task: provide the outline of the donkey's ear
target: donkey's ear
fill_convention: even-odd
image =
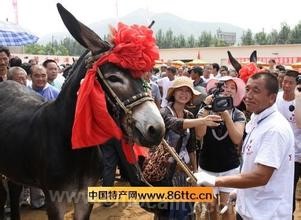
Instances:
[[[257,62],[257,52],[258,51],[254,50],[251,55],[250,58],[250,62],[258,63]]]
[[[57,3],[57,8],[62,19],[65,25],[72,36],[83,46],[91,51],[93,55],[95,55],[108,50],[111,48],[110,44],[105,41],[104,41],[93,31],[85,25],[83,24],[79,21],[67,10],[59,3]]]
[[[241,69],[241,65],[232,55],[230,51],[227,51],[229,59],[230,62],[236,71],[238,74],[240,69]]]

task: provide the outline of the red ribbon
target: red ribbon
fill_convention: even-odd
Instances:
[[[82,84],[79,89],[76,105],[74,123],[72,129],[72,135],[71,139],[72,145],[72,149],[76,149],[94,146],[103,144],[112,138],[122,139],[123,135],[121,130],[116,124],[110,115],[107,109],[104,91],[96,78],[97,69],[106,62],[111,62],[124,69],[128,69],[134,78],[140,77],[154,66],[155,60],[159,59],[159,51],[154,38],[152,30],[144,26],[133,25],[128,26],[119,22],[117,29],[112,29],[112,43],[114,44],[114,48],[107,54],[102,56],[94,63],[92,68],[88,70]],[[127,160],[131,163],[135,163],[137,160],[133,147],[128,144],[125,140],[122,140],[122,148]],[[147,152],[141,151],[137,152],[138,147],[136,150],[136,155],[140,154],[147,155]]]

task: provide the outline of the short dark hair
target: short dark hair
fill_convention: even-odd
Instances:
[[[10,57],[10,52],[8,48],[3,46],[0,46],[0,54],[2,52],[6,53],[7,56]]]
[[[196,66],[192,68],[191,71],[194,71],[192,72],[196,73],[200,76],[204,75],[203,74],[203,68],[198,66]]]
[[[43,67],[45,67],[46,68],[48,64],[48,63],[52,63],[53,61],[57,66],[57,62],[55,60],[51,59],[47,59],[42,63]]]
[[[18,57],[12,57],[9,61],[10,67],[15,67],[16,66],[20,67],[22,64],[22,60]]]
[[[223,65],[219,68],[222,69],[222,68],[227,71],[228,71],[228,67],[224,65]]]
[[[160,72],[159,68],[155,67],[154,67],[152,72],[156,74]]]
[[[174,75],[175,73],[176,75],[177,71],[176,67],[171,66],[167,68],[167,71],[169,71],[173,73]]]
[[[263,72],[255,73],[255,74],[250,77],[250,78],[254,80],[259,79],[261,78],[265,80],[265,87],[271,95],[272,94],[277,94],[279,90],[279,84],[276,76],[270,73],[270,72],[265,71]]]
[[[31,65],[30,63],[23,63],[22,62],[21,67],[26,71],[27,75],[30,75],[30,71]]]
[[[279,64],[278,66],[277,64],[275,68],[279,70],[280,71],[285,71],[285,67],[284,66]]]
[[[285,76],[292,77],[296,79],[298,76],[299,74],[300,73],[294,70],[287,70],[284,75]]]
[[[218,72],[220,68],[219,64],[215,63],[212,63],[212,68],[217,70],[217,72]]]

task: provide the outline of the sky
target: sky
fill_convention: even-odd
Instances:
[[[159,13],[166,12],[174,14],[184,19],[205,22],[224,22],[239,26],[244,29],[250,28],[254,32],[264,31],[269,32],[273,29],[280,30],[280,23],[285,22],[291,26],[298,24],[301,19],[301,0],[284,0],[286,1],[258,0],[249,1],[243,0],[148,0],[17,0],[19,24],[33,33],[40,37],[48,33],[66,31],[57,11],[55,3],[59,2],[81,21],[86,24],[97,22],[110,18],[120,18],[140,8],[145,9],[150,12]],[[12,0],[0,0],[0,20],[3,21],[7,19],[11,22],[15,22],[15,16],[12,4]],[[145,21],[149,20],[147,13]]]

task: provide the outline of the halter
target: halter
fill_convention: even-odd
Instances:
[[[131,97],[123,101],[120,100],[120,99],[113,90],[108,83],[103,74],[100,70],[100,65],[97,69],[97,74],[104,87],[103,89],[109,92],[109,96],[107,96],[107,99],[109,103],[113,106],[114,116],[115,122],[119,122],[120,116],[121,114],[120,109],[122,109],[125,115],[126,122],[125,125],[126,130],[127,128],[128,140],[127,140],[130,144],[134,143],[133,138],[133,133],[135,122],[132,109],[137,106],[147,101],[154,101],[154,100],[150,95],[148,92],[142,92]],[[93,63],[97,60],[102,56],[107,54],[111,51],[110,50],[103,52],[103,51],[96,55],[93,55],[87,58],[85,62],[86,62],[86,68],[88,69],[92,67]],[[109,97],[112,96],[113,100]]]
[[[132,109],[137,106],[147,101],[154,101],[152,97],[147,92],[143,92],[136,95],[134,95],[128,99],[124,100],[126,101],[121,101],[114,91],[113,90],[109,85],[103,74],[100,70],[98,67],[97,72],[99,77],[103,84],[106,88],[107,90],[116,102],[116,104],[108,97],[108,101],[110,102],[112,106],[116,106],[120,108],[115,108],[116,109],[121,109],[124,111],[126,120],[126,128],[128,136],[128,139],[129,143],[134,143],[133,138],[133,132],[135,121],[133,117],[133,113]],[[138,164],[134,163],[139,175],[138,178],[139,179],[143,182],[149,186],[152,186],[144,177],[140,168]],[[120,111],[116,110],[117,112],[117,118],[120,114]]]
[[[99,77],[106,88],[115,101],[114,103],[109,97],[108,99],[109,101],[113,106],[117,104],[117,107],[121,108],[125,114],[126,123],[125,124],[126,127],[129,140],[128,139],[129,143],[133,143],[133,132],[135,121],[133,117],[133,113],[132,109],[137,106],[147,101],[154,101],[153,99],[148,92],[143,92],[132,96],[124,101],[121,101],[114,91],[113,90],[109,85],[103,74],[98,67],[97,72]],[[117,112],[118,116],[116,117],[120,116],[120,111]]]

